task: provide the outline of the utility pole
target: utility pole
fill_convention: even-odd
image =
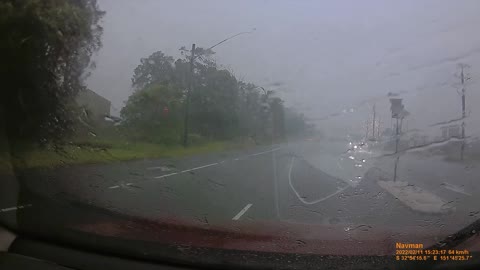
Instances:
[[[184,121],[184,125],[183,144],[185,148],[188,144],[189,113],[190,97],[192,90],[193,92],[193,88],[194,82],[193,84],[194,76],[193,77],[194,70],[194,66],[195,48],[195,44],[192,44],[190,63],[189,84],[186,95],[186,100]]]
[[[461,135],[462,140],[461,149],[461,154],[460,159],[463,160],[464,158],[465,138],[465,128],[466,108],[466,88],[465,84],[466,80],[470,79],[465,76],[465,69],[469,67],[468,65],[461,63],[459,66],[461,70],[460,76],[462,91],[461,89],[462,109],[462,114]]]
[[[185,110],[184,125],[183,142],[184,147],[188,146],[189,113],[190,99],[191,92],[193,91],[194,85],[194,78],[193,74],[194,72],[195,50],[195,44],[192,44],[192,48],[190,62],[189,87],[188,87],[186,95]],[[257,29],[253,28],[251,31],[241,32],[240,32],[225,39],[221,41],[206,49],[206,51],[208,51],[221,44],[227,41],[240,35],[247,34],[254,32]]]
[[[375,132],[376,116],[376,108],[374,103],[373,108],[373,114],[372,129],[372,139],[375,140]]]
[[[368,120],[366,120],[366,126],[365,124],[366,130],[365,143],[368,139],[369,131],[369,125],[370,127]]]
[[[460,65],[461,69],[461,75],[462,93],[462,121],[463,119],[462,126],[462,138],[465,138],[465,131],[464,124],[464,120],[466,116],[466,110],[465,93],[466,89],[465,84],[465,77],[464,70],[466,66],[464,65]]]
[[[403,129],[403,122],[404,118],[402,118],[404,117],[400,118],[400,121],[399,134],[401,134]]]
[[[400,132],[399,118],[403,119],[407,114],[406,109],[405,111],[404,106],[402,103],[402,99],[398,98],[391,98],[390,101],[391,102],[391,106],[392,118],[396,118],[395,131],[395,153],[399,152],[398,151],[399,137]]]
[[[379,118],[377,130],[377,139],[380,139],[380,126],[381,122],[380,118]]]
[[[395,152],[396,154],[398,151],[399,135],[399,120],[400,119],[396,118],[396,137]]]

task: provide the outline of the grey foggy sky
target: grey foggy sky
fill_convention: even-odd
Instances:
[[[267,87],[275,82],[283,83],[279,93],[289,105],[297,108],[311,118],[317,118],[342,110],[367,99],[385,96],[388,91],[397,92],[404,91],[405,107],[412,113],[408,123],[412,127],[423,127],[434,122],[458,117],[460,113],[460,100],[455,90],[456,63],[463,62],[472,66],[469,72],[472,78],[468,88],[468,103],[479,102],[478,83],[480,79],[480,37],[478,33],[480,0],[404,0],[400,1],[376,0],[322,1],[252,0],[234,1],[218,0],[202,1],[180,0],[171,1],[151,0],[99,0],[100,7],[107,12],[104,18],[103,47],[95,58],[97,66],[88,80],[89,87],[112,101],[114,108],[119,109],[131,93],[130,80],[139,60],[158,50],[177,57],[179,47],[194,44],[203,47],[208,47],[235,33],[256,28],[254,33],[240,36],[215,48],[217,63],[233,71],[237,77]],[[317,124],[346,129],[357,129],[368,116],[369,106],[362,106],[349,114]],[[389,125],[388,99],[377,100],[379,113]],[[472,121],[471,126],[480,127],[480,123]],[[474,106],[470,106],[471,114],[475,115]]]

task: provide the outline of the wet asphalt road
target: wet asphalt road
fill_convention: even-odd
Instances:
[[[74,201],[129,215],[151,219],[162,219],[167,218],[193,220],[210,224],[221,224],[228,221],[261,220],[313,224],[337,225],[347,229],[362,225],[372,228],[378,227],[401,228],[405,226],[444,227],[447,232],[454,232],[477,218],[473,213],[477,205],[474,200],[478,197],[438,188],[436,183],[416,179],[417,183],[438,193],[457,204],[455,212],[446,214],[435,214],[421,213],[410,208],[377,184],[378,179],[369,178],[368,170],[379,168],[390,173],[393,165],[385,158],[375,158],[371,152],[354,151],[347,154],[341,146],[326,146],[316,142],[304,141],[295,143],[260,147],[246,151],[237,151],[174,159],[145,160],[119,163],[76,166],[49,171],[34,171],[22,172],[19,178],[2,181],[4,187],[20,179],[23,186],[43,196],[60,201]],[[42,206],[27,196],[18,201],[14,191],[0,199],[0,219],[11,218],[19,211],[34,211]],[[409,166],[410,177],[415,177]],[[26,208],[13,209],[18,206]]]

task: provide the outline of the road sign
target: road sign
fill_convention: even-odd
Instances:
[[[404,115],[409,113],[405,111],[404,106],[402,103],[402,99],[398,98],[391,98],[390,97],[392,118],[397,118],[397,119],[405,116],[407,115]]]

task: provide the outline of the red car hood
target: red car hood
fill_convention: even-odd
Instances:
[[[131,240],[145,241],[183,246],[268,252],[328,255],[395,255],[396,243],[409,243],[422,244],[425,249],[446,238],[448,234],[439,228],[425,227],[374,227],[366,225],[349,226],[339,225],[327,225],[305,224],[282,221],[275,222],[271,221],[234,221],[213,225],[197,222],[177,220],[157,220],[129,219],[104,220],[93,223],[79,224],[75,225],[74,229],[99,235]],[[479,238],[475,236],[458,248],[466,248],[472,251],[480,251]]]

